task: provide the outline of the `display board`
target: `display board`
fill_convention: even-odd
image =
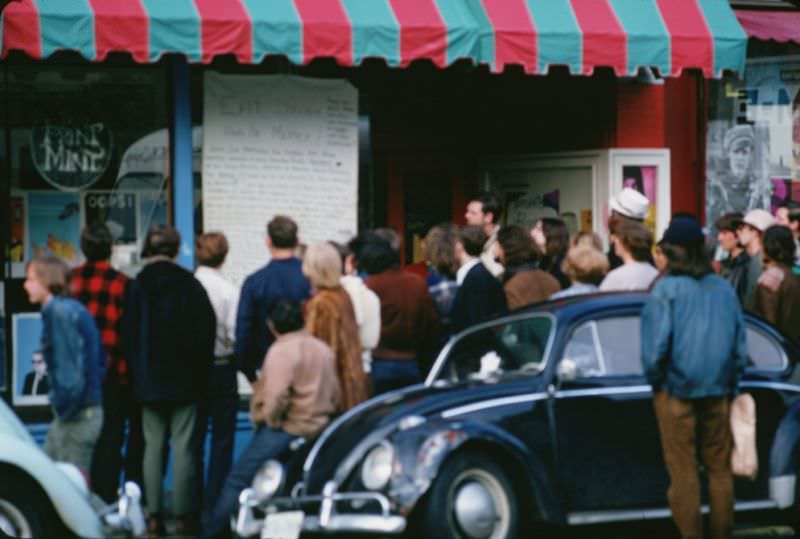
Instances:
[[[291,76],[222,75],[208,71],[205,78],[203,160],[203,208],[204,230],[225,232],[231,249],[222,272],[239,285],[246,276],[267,262],[266,223],[276,214],[288,215],[298,222],[301,242],[308,244],[328,240],[347,241],[355,234],[357,227],[358,167],[357,90],[346,81],[313,79]]]

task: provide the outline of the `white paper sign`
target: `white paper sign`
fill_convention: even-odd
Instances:
[[[355,234],[357,226],[358,161],[357,90],[346,81],[313,79],[289,76],[222,75],[207,71],[205,78],[203,159],[203,204],[204,230],[225,232],[231,248],[222,272],[239,285],[246,276],[267,263],[266,224],[276,214],[289,215],[299,224],[300,241],[309,244],[326,240],[347,241]]]

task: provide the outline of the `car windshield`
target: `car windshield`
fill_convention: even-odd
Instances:
[[[553,321],[550,315],[538,314],[519,319],[502,320],[462,336],[455,342],[433,378],[453,382],[475,379],[481,379],[506,372],[524,372],[539,373],[544,365],[546,349],[553,326]]]

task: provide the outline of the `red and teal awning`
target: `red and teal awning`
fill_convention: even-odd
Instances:
[[[527,73],[545,73],[554,65],[566,65],[573,74],[590,74],[598,66],[610,67],[619,75],[635,75],[640,67],[656,67],[662,75],[677,75],[687,68],[696,68],[712,78],[727,70],[743,72],[747,38],[726,0],[19,0],[6,7],[2,23],[2,55],[18,49],[39,60],[59,50],[75,50],[91,61],[102,61],[109,52],[128,52],[138,62],[154,62],[167,53],[184,54],[189,61],[208,63],[218,55],[233,54],[242,64],[260,63],[266,55],[283,55],[300,65],[319,57],[334,57],[341,65],[359,65],[365,58],[381,58],[392,66],[405,66],[415,60],[428,59],[441,68],[463,58],[498,72],[511,65],[521,65]]]

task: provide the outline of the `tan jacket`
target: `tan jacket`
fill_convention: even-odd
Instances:
[[[312,437],[318,434],[328,423],[331,415],[336,412],[341,394],[332,351],[325,343],[303,331],[299,331],[283,335],[272,344],[265,359],[258,379],[255,383],[251,406],[251,420],[257,425],[266,423],[269,427],[283,430],[295,436]]]

